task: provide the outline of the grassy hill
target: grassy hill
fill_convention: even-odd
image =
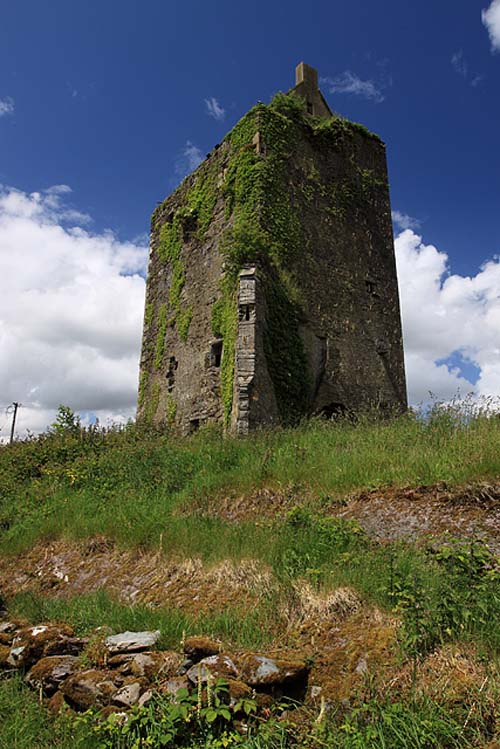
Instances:
[[[52,433],[0,448],[0,590],[11,617],[70,623],[83,635],[104,624],[116,630],[160,628],[163,647],[175,647],[187,633],[218,636],[228,647],[300,653],[311,663],[310,681],[321,696],[290,712],[288,723],[275,718],[246,736],[233,731],[225,737],[192,737],[192,746],[431,747],[499,747],[500,568],[497,559],[500,516],[500,420],[486,412],[438,406],[424,420],[412,414],[384,423],[368,416],[355,422],[308,422],[295,429],[268,431],[235,441],[209,429],[185,440],[131,426],[117,430],[81,429],[71,418],[61,419]],[[138,746],[116,737],[98,744],[93,723],[51,717],[18,679],[0,670],[0,747]]]

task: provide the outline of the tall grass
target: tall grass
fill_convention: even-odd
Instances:
[[[203,545],[212,544],[211,537],[223,531],[217,526],[177,517],[179,509],[199,509],[221,497],[247,492],[263,486],[288,487],[320,497],[341,497],[351,491],[388,485],[402,486],[445,481],[450,484],[491,479],[500,475],[500,419],[483,411],[465,415],[459,407],[436,408],[425,420],[410,414],[384,423],[367,416],[356,421],[324,422],[312,420],[295,429],[264,431],[243,439],[224,438],[215,430],[208,429],[191,438],[175,439],[166,435],[144,432],[134,425],[105,433],[91,430],[49,435],[0,448],[0,551],[17,553],[33,544],[38,538],[81,537],[101,532],[127,545],[158,546],[161,536],[168,540],[169,548],[184,547],[186,539],[203,538]],[[244,545],[236,533],[230,537],[233,544]]]

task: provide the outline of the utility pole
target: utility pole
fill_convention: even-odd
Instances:
[[[17,411],[21,404],[17,402],[13,402],[13,404],[9,407],[8,412],[13,414],[11,429],[10,438],[10,444],[12,444],[14,440],[15,424],[16,423]]]

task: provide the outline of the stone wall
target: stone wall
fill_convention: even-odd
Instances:
[[[258,105],[246,115],[206,160],[153,214],[138,414],[143,420],[170,425],[186,434],[209,422],[221,423],[239,435],[266,424],[291,423],[310,413],[330,416],[376,406],[388,411],[400,411],[407,407],[398,294],[384,144],[365,129],[337,117],[310,117],[293,96],[281,96],[275,105]],[[303,85],[311,87],[310,75],[305,75]]]

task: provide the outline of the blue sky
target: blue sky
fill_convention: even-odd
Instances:
[[[449,260],[444,273],[475,277],[481,264],[500,253],[500,95],[500,55],[492,48],[500,32],[500,0],[420,2],[387,0],[383,3],[265,1],[248,5],[222,0],[211,3],[150,0],[111,2],[52,0],[49,4],[27,0],[3,5],[0,29],[0,184],[27,196],[55,185],[68,185],[72,191],[50,193],[62,226],[72,222],[93,237],[111,229],[115,243],[142,242],[155,204],[169,193],[184,173],[215,145],[250,106],[294,85],[294,66],[302,59],[318,69],[330,108],[375,130],[386,141],[393,208],[402,214],[398,227],[423,237],[423,245],[414,245],[414,254],[431,245]],[[469,349],[464,371],[473,382],[478,365]],[[454,371],[458,360],[445,351],[434,359]],[[0,404],[14,396],[7,383]]]

